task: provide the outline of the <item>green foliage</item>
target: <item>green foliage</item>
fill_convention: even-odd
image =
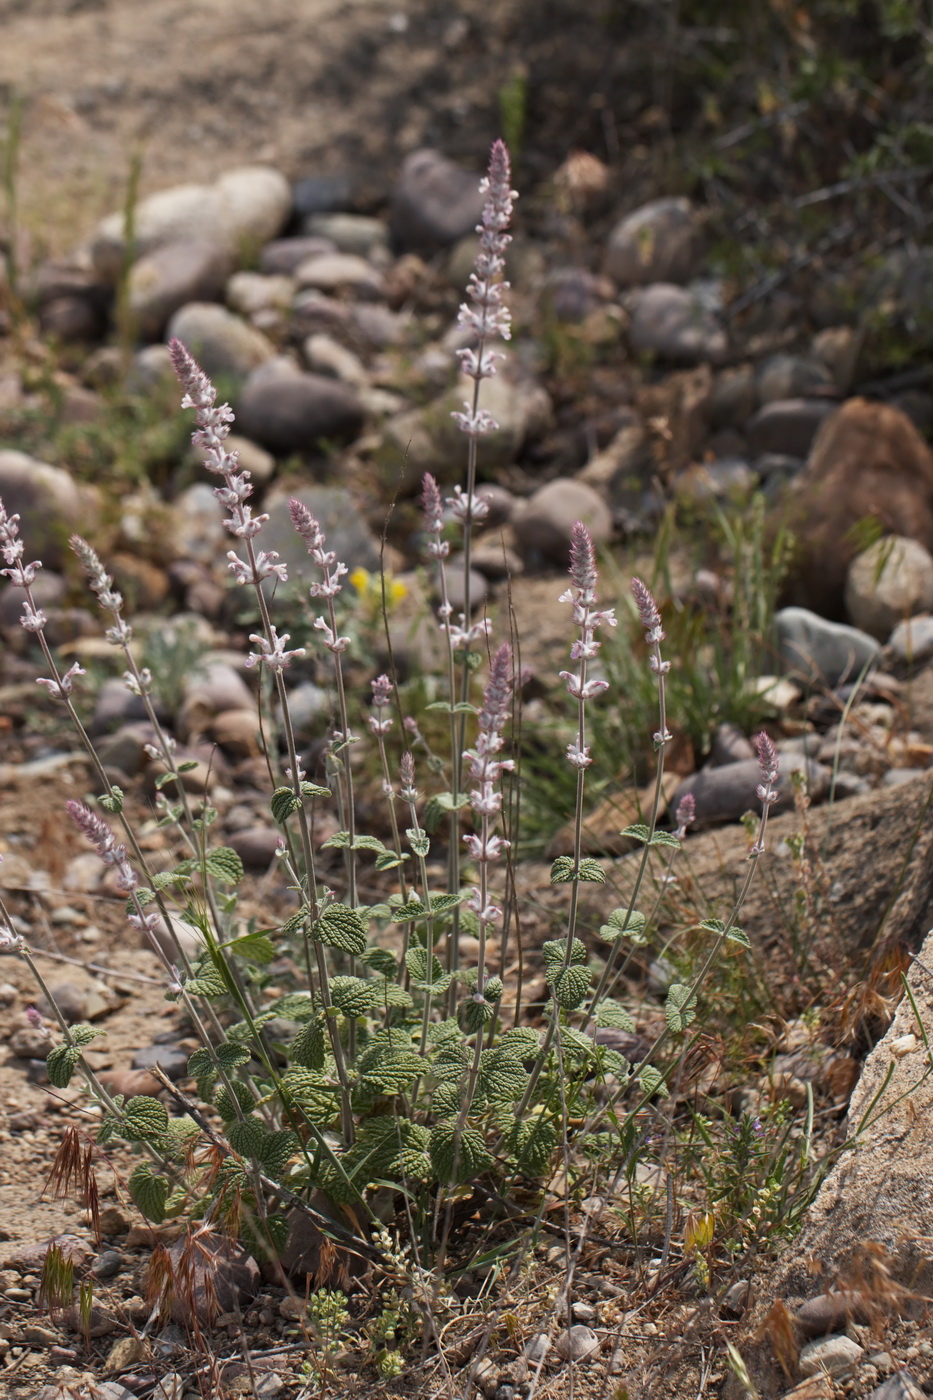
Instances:
[[[53,1049],[47,1057],[46,1067],[50,1083],[57,1088],[66,1088],[81,1057],[82,1049],[105,1032],[85,1024],[79,1024],[70,1028],[69,1039],[63,1044]]]
[[[160,1224],[165,1220],[166,1206],[171,1184],[164,1176],[159,1175],[147,1160],[137,1164],[130,1176],[128,1184],[130,1194],[134,1203],[145,1217],[154,1224]]]

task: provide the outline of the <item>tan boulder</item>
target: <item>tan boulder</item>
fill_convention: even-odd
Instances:
[[[785,522],[794,533],[798,547],[787,582],[785,601],[804,606],[832,620],[843,618],[846,569],[867,542],[857,527],[864,521],[877,521],[885,534],[896,534],[916,540],[933,551],[933,454],[911,421],[898,408],[855,398],[844,403],[819,429],[805,469],[797,480],[787,504]]]

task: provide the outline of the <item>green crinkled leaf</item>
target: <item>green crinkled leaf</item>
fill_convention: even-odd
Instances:
[[[185,979],[184,984],[185,989],[189,994],[207,998],[217,997],[226,994],[227,986],[221,973],[215,965],[208,957],[198,962],[195,966],[194,975]]]
[[[327,1050],[327,1038],[321,1020],[317,1019],[308,1023],[299,1034],[288,1046],[288,1062],[308,1069],[320,1070],[324,1067]]]
[[[244,868],[242,860],[235,850],[229,847],[218,847],[207,852],[204,859],[204,868],[208,876],[227,884],[235,886],[242,881],[244,874]]]
[[[630,1014],[619,1003],[612,999],[606,998],[600,1003],[596,1017],[595,1023],[598,1028],[615,1028],[631,1033],[635,1031],[634,1022]]]
[[[717,934],[723,934],[725,930],[725,923],[719,919],[709,919],[701,922],[698,926],[701,929]]]
[[[427,704],[424,708],[429,711],[440,711],[449,714],[466,714],[475,715],[479,713],[476,706],[468,702],[462,701],[452,704],[447,701],[436,701]]]
[[[558,1005],[567,1010],[573,1010],[579,1007],[587,997],[590,988],[591,976],[589,968],[572,965],[548,980],[551,990]]]
[[[332,793],[330,788],[312,782],[308,780],[303,780],[300,784],[301,793],[304,797],[319,798],[327,798],[331,797]]]
[[[462,894],[444,894],[429,897],[429,905],[425,906],[418,900],[411,900],[394,909],[391,916],[393,922],[403,923],[408,922],[415,922],[444,915],[459,905],[466,896]]]
[[[727,940],[736,942],[747,949],[751,949],[751,943],[746,933],[740,928],[733,926],[728,931],[726,935]]]
[[[222,945],[223,949],[249,962],[264,966],[275,960],[277,950],[266,932],[257,930],[246,934]]]
[[[681,840],[672,833],[661,831],[656,831],[650,843],[652,847],[667,847],[680,850],[682,844]]]
[[[296,1134],[287,1128],[265,1133],[255,1155],[266,1172],[274,1178],[279,1177],[290,1159],[299,1148],[299,1140]]]
[[[542,1118],[532,1118],[515,1124],[507,1139],[509,1148],[519,1170],[531,1177],[541,1177],[548,1171],[554,1151],[558,1142],[558,1135],[555,1126]]]
[[[157,1174],[149,1162],[139,1162],[130,1175],[128,1183],[130,1194],[134,1202],[143,1215],[154,1224],[161,1224],[165,1218],[167,1201],[170,1187],[167,1179]]]
[[[696,1018],[695,1001],[689,987],[675,982],[669,988],[665,1005],[665,1016],[669,1030],[675,1034],[684,1031]]]
[[[116,785],[112,785],[108,793],[101,795],[97,798],[98,803],[106,810],[115,815],[121,813],[123,809],[125,795],[122,789]]]
[[[599,861],[592,858],[583,858],[580,863],[578,879],[582,882],[605,883],[606,879],[605,871]]]
[[[432,1166],[437,1177],[444,1184],[455,1185],[471,1180],[491,1166],[493,1160],[487,1151],[481,1135],[477,1129],[468,1126],[463,1129],[458,1144],[456,1140],[456,1122],[445,1119],[435,1125],[431,1132],[429,1150]]]
[[[635,946],[644,944],[645,915],[634,909],[627,918],[628,911],[623,908],[617,908],[610,913],[605,924],[600,927],[599,934],[604,941],[612,943],[626,936]]]
[[[390,978],[396,978],[398,973],[398,963],[396,957],[387,949],[379,947],[368,947],[360,957],[360,961],[366,966],[376,971],[382,976]]]
[[[301,800],[290,787],[283,786],[276,789],[272,797],[270,805],[274,820],[279,824],[284,824],[288,817],[301,806]]]
[[[413,946],[407,951],[405,960],[407,970],[412,978],[412,984],[416,989],[426,991],[432,994],[442,994],[448,989],[453,979],[451,975],[446,973],[440,961],[433,953],[429,956],[427,949],[421,946]]]
[[[413,1050],[405,1050],[386,1055],[378,1060],[372,1067],[360,1072],[359,1086],[363,1093],[369,1095],[395,1095],[403,1093],[419,1076],[423,1075],[427,1067],[422,1057]]]
[[[258,1159],[260,1145],[267,1132],[264,1122],[254,1114],[249,1114],[243,1118],[230,1123],[227,1129],[227,1137],[232,1149],[240,1155],[250,1159]]]
[[[403,1148],[398,1154],[396,1166],[397,1172],[403,1181],[427,1182],[431,1180],[434,1174],[430,1156],[428,1152],[412,1148]]]
[[[481,1031],[495,1017],[495,1006],[482,995],[478,993],[474,993],[461,1004],[461,1016],[465,1032],[470,1035]]]
[[[594,1063],[598,1058],[599,1050],[591,1036],[569,1025],[565,1025],[560,1028],[561,1043],[565,1057],[585,1064]]]
[[[490,1104],[513,1104],[523,1097],[530,1075],[513,1049],[500,1045],[482,1052],[479,1074],[479,1088]]]
[[[166,1109],[158,1100],[147,1096],[135,1096],[126,1103],[123,1109],[121,1127],[122,1135],[130,1141],[136,1141],[154,1143],[168,1128],[168,1115]]]
[[[432,1094],[431,1105],[433,1113],[439,1118],[458,1115],[464,1098],[462,1085],[459,1080],[455,1083],[451,1082],[443,1082],[437,1085]]]
[[[471,1059],[469,1050],[463,1039],[459,1026],[456,1026],[456,1032],[442,1041],[439,1048],[432,1061],[432,1069],[436,1080],[459,1083],[463,1075],[469,1067]]]
[[[307,993],[291,993],[279,999],[271,1005],[270,1009],[273,1016],[300,1022],[308,1020],[316,1015],[317,1009],[312,998]]]
[[[366,949],[367,923],[361,912],[341,903],[335,903],[327,906],[320,917],[312,926],[312,935],[317,941],[354,956],[360,956]]]
[[[592,858],[583,858],[577,868],[571,856],[560,856],[553,862],[550,873],[550,884],[570,883],[575,881],[601,883],[605,883],[605,873],[599,862]]]
[[[173,870],[156,872],[152,877],[154,891],[161,891],[179,885],[190,883],[191,877],[191,871],[187,868],[183,869],[179,867]],[[186,862],[187,866],[191,866],[192,862]]]
[[[572,856],[560,856],[553,861],[550,872],[550,884],[558,884],[571,882],[574,878],[575,866]]]
[[[71,1045],[67,1043],[56,1047],[49,1053],[46,1059],[46,1069],[49,1081],[54,1087],[62,1089],[68,1087],[81,1053],[80,1047]]]
[[[374,868],[378,872],[394,869],[411,858],[405,853],[398,853],[392,850],[386,850],[378,855],[377,855]]]
[[[254,1100],[246,1085],[238,1081],[232,1081],[231,1086],[234,1098],[226,1086],[222,1086],[217,1090],[214,1101],[217,1109],[224,1121],[228,1122],[237,1119],[239,1112],[249,1113],[255,1106]]]
[[[410,996],[404,989],[384,978],[364,979],[347,976],[338,976],[330,979],[330,991],[333,1004],[348,1017],[360,1017],[372,1011],[381,1010],[388,1006],[400,1006],[409,1007],[413,1004]]]
[[[281,1082],[281,1092],[286,1099],[296,1105],[314,1121],[326,1127],[333,1117],[339,1097],[339,1086],[330,1082],[323,1074],[312,1068],[293,1068],[284,1073]]]
[[[430,839],[428,833],[422,828],[414,827],[405,829],[405,834],[412,851],[420,857],[428,857],[430,850]]]
[[[565,940],[547,940],[542,946],[542,954],[546,968],[550,972],[556,972],[563,966],[566,947]],[[584,944],[579,939],[573,938],[571,946],[569,965],[585,965],[588,961],[588,955]]]
[[[647,844],[651,837],[651,833],[650,828],[646,825],[641,823],[629,824],[619,834],[624,837],[632,839],[642,844]]]
[[[322,843],[322,848],[339,849],[368,850],[380,853],[385,852],[386,848],[382,841],[372,835],[358,835],[351,837],[350,831],[341,831],[334,834]]]
[[[188,1072],[191,1077],[198,1079],[216,1073],[216,1065],[228,1073],[249,1060],[250,1056],[249,1051],[242,1045],[225,1042],[216,1047],[212,1053],[204,1048],[198,1049],[189,1057]]]
[[[657,1095],[663,1098],[669,1097],[669,1092],[662,1073],[655,1066],[647,1066],[639,1072],[638,1083],[644,1095]]]
[[[505,1050],[521,1059],[533,1059],[540,1047],[541,1042],[539,1032],[529,1027],[513,1027],[503,1032],[498,1043],[500,1049]]]

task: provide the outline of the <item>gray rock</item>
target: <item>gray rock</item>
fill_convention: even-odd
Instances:
[[[326,293],[333,293],[348,290],[368,299],[377,299],[383,294],[384,284],[380,273],[366,259],[354,254],[336,252],[314,257],[301,264],[294,273],[300,288],[305,289],[311,288]]]
[[[163,954],[171,963],[181,966],[183,961],[182,954],[190,961],[196,960],[204,951],[203,937],[199,929],[176,915],[171,916],[171,930],[161,916],[151,933],[151,938],[157,943]],[[150,938],[141,930],[139,937],[140,946],[147,950],[151,948]]]
[[[241,255],[245,245],[260,245],[275,237],[287,221],[291,208],[291,191],[283,175],[268,166],[239,167],[224,174],[211,186],[188,184],[164,190],[141,201],[135,210],[134,233],[137,256],[142,256],[170,242],[204,240],[217,244],[233,255]],[[124,216],[122,211],[106,217],[98,227],[90,252],[94,268],[100,279],[113,284],[118,280],[124,262]]]
[[[583,1361],[598,1352],[600,1345],[599,1336],[589,1327],[578,1323],[561,1332],[555,1340],[555,1351],[562,1360],[578,1362]]]
[[[758,811],[761,805],[756,793],[760,780],[758,759],[747,759],[720,767],[708,767],[693,775],[680,784],[671,801],[671,809],[675,810],[682,798],[691,792],[696,805],[696,822],[698,826],[709,822],[736,821],[748,811]],[[794,796],[791,773],[802,772],[806,778],[806,789],[814,804],[822,800],[829,790],[830,774],[828,769],[803,755],[781,755],[778,784],[779,799],[772,810],[778,813],[793,806]]]
[[[854,681],[866,666],[870,667],[880,658],[881,646],[874,638],[855,628],[829,621],[804,608],[789,607],[781,610],[775,616],[777,650],[784,673],[801,676],[807,683],[832,688],[845,681]]]
[[[337,251],[335,246],[329,239],[318,237],[277,238],[263,248],[259,261],[259,274],[266,275],[291,277],[299,266],[310,258]]]
[[[918,613],[928,613],[933,607],[933,558],[922,544],[912,539],[890,534],[879,540],[861,553],[851,563],[846,576],[845,597],[847,613],[853,625],[884,642],[900,621]]]
[[[727,350],[727,339],[715,311],[697,286],[683,287],[668,283],[655,283],[636,294],[628,333],[631,346],[636,353],[651,353],[662,359],[695,364],[702,360],[719,361]]]
[[[467,457],[467,440],[451,413],[463,411],[465,401],[472,397],[472,381],[460,380],[456,388],[423,407],[399,414],[385,425],[385,437],[376,459],[387,487],[408,494],[420,487],[423,474],[429,470],[443,485],[461,480]],[[544,389],[533,381],[509,377],[506,366],[503,373],[484,381],[480,404],[498,424],[497,429],[483,437],[479,453],[480,471],[488,474],[512,464],[526,442],[537,436],[551,419],[551,402]]]
[[[92,342],[102,334],[106,320],[104,310],[87,297],[75,294],[67,294],[45,302],[38,312],[39,328],[43,335],[56,340],[63,344],[71,344]]]
[[[864,1349],[845,1335],[834,1335],[807,1343],[801,1350],[799,1360],[800,1372],[805,1376],[812,1376],[823,1372],[835,1376],[845,1375],[854,1369],[865,1354]]]
[[[348,213],[335,212],[315,214],[304,220],[303,229],[304,234],[327,240],[341,253],[356,255],[368,259],[374,251],[388,249],[388,228],[382,220],[366,216]]]
[[[263,503],[270,516],[261,536],[263,548],[276,550],[287,565],[290,590],[306,598],[309,584],[320,579],[320,571],[310,558],[304,541],[294,530],[289,512],[289,500],[293,497],[302,502],[317,519],[326,536],[326,550],[335,552],[338,560],[346,564],[350,572],[359,566],[372,572],[379,568],[380,548],[354,498],[342,488],[310,486],[287,494],[276,491]]]
[[[889,638],[887,645],[898,660],[912,664],[920,664],[933,657],[933,615],[918,614],[898,624]]]
[[[463,568],[464,559],[462,555],[452,555],[448,560],[447,575],[448,598],[456,613],[465,607],[465,582]],[[475,569],[470,570],[470,605],[472,614],[485,605],[489,592],[489,588],[486,576]]]
[[[128,778],[136,777],[144,768],[147,760],[145,746],[154,742],[155,737],[151,724],[143,723],[122,725],[115,733],[100,738],[95,746],[101,762],[108,774],[115,771]],[[120,785],[120,777],[114,779]]]
[[[127,392],[145,394],[167,387],[177,390],[178,385],[167,344],[153,344],[142,348],[135,353],[126,383]]]
[[[927,1393],[919,1387],[912,1377],[906,1370],[902,1369],[895,1374],[889,1377],[871,1393],[867,1400],[927,1400]],[[875,1359],[870,1356],[869,1361]]]
[[[898,768],[889,770],[882,776],[882,787],[897,787],[909,783],[918,777],[924,776],[928,770],[919,768]]]
[[[18,514],[20,537],[24,545],[24,561],[41,560],[48,568],[55,569],[73,558],[66,542],[74,531],[83,532],[100,516],[100,497],[95,488],[77,484],[67,472],[16,450],[0,450],[0,498],[8,515]]]
[[[489,510],[483,522],[483,529],[495,529],[507,523],[512,517],[518,505],[517,498],[505,488],[495,483],[485,483],[478,487],[476,494],[487,503]]]
[[[403,345],[406,339],[409,323],[409,318],[382,305],[362,302],[353,304],[350,310],[353,328],[358,336],[368,348],[380,350],[388,347]]]
[[[840,393],[847,394],[852,384],[864,336],[854,327],[841,325],[825,328],[816,335],[812,343],[812,355],[828,368],[835,386]]]
[[[280,833],[276,828],[265,826],[252,826],[228,836],[228,844],[240,856],[246,870],[258,873],[265,873],[275,858]]]
[[[749,451],[752,459],[771,453],[806,459],[819,427],[838,405],[829,400],[796,398],[772,401],[766,404],[757,412],[747,425]]]
[[[604,281],[583,267],[556,267],[547,276],[543,295],[549,312],[557,321],[574,324],[580,323],[593,311],[606,302]],[[452,278],[454,285],[466,285],[467,278]]]
[[[305,360],[310,370],[335,378],[358,389],[368,386],[369,377],[363,364],[357,355],[330,336],[319,333],[306,338],[302,348]]]
[[[717,767],[752,759],[755,755],[752,744],[737,724],[730,722],[719,723],[714,731],[710,756],[710,765]]]
[[[166,334],[167,341],[177,337],[189,350],[206,374],[213,379],[223,376],[242,379],[274,357],[275,348],[265,335],[222,306],[210,303],[193,302],[186,305],[171,318]]]
[[[108,1279],[116,1276],[121,1270],[124,1262],[122,1254],[116,1250],[102,1250],[97,1257],[92,1267],[92,1271],[97,1278]]]
[[[352,186],[350,179],[346,174],[337,174],[316,174],[297,180],[293,187],[293,202],[296,215],[305,218],[314,217],[323,213],[343,209],[351,202]]]
[[[742,428],[756,410],[758,401],[755,371],[751,365],[742,365],[721,370],[715,375],[708,405],[709,423],[714,429],[733,428]]]
[[[229,271],[230,255],[224,248],[205,240],[186,240],[164,244],[139,258],[131,268],[128,279],[129,308],[137,334],[146,341],[159,338],[173,314],[189,302],[210,302],[219,297]]]
[[[812,395],[815,391],[831,390],[834,386],[830,370],[820,360],[798,355],[780,353],[769,357],[758,370],[757,379],[758,398],[761,404]]]
[[[393,196],[390,225],[393,240],[403,251],[430,252],[449,246],[474,229],[481,217],[485,200],[479,189],[480,176],[463,170],[435,150],[423,149],[412,153],[405,159]]]
[[[360,400],[353,390],[334,379],[302,372],[289,361],[277,358],[261,366],[250,375],[237,401],[237,419],[240,432],[278,455],[311,450],[323,440],[343,441],[354,438],[363,427],[364,415]]]
[[[196,673],[188,677],[184,686],[183,718],[189,717],[196,706],[212,716],[230,710],[254,708],[254,697],[242,675],[224,660],[207,657],[201,661]]]
[[[131,1066],[135,1070],[149,1070],[154,1066],[158,1065],[166,1076],[174,1082],[187,1076],[188,1052],[175,1046],[155,1045],[141,1050],[134,1055]]]
[[[52,984],[49,989],[52,1000],[67,1023],[73,1025],[87,1020],[88,999],[86,990],[73,982],[66,981]],[[51,1006],[43,996],[38,1007],[46,1017],[51,1017]]]
[[[532,495],[516,512],[513,518],[513,527],[518,547],[524,556],[539,554],[554,563],[566,568],[569,558],[572,525],[579,520],[588,528],[595,545],[605,543],[612,534],[612,519],[609,510],[601,496],[585,483],[571,479],[563,478],[547,483]]]
[[[697,273],[701,252],[700,230],[696,211],[685,197],[656,199],[628,215],[611,231],[607,244],[604,265],[607,273],[622,287],[647,285],[651,283],[686,283]]]
[[[273,275],[250,271],[237,271],[227,281],[225,296],[227,304],[232,311],[248,319],[269,312],[284,312],[290,308],[295,293],[296,285],[291,275]]]
[[[146,719],[146,712],[143,698],[130,692],[122,679],[109,678],[102,683],[98,692],[93,716],[89,726],[89,731],[92,736],[102,735],[126,722],[141,721]]]
[[[217,1234],[201,1234],[190,1242],[185,1237],[169,1247],[170,1260],[174,1272],[183,1266],[192,1283],[173,1301],[172,1316],[177,1323],[190,1322],[192,1305],[201,1323],[209,1323],[220,1313],[232,1311],[239,1303],[255,1296],[260,1284],[260,1272],[256,1261],[237,1243]]]
[[[196,482],[181,493],[171,505],[170,539],[176,559],[197,561],[210,565],[221,559],[229,543],[234,543],[223,525],[224,513],[214,493],[214,487],[204,482]]]
[[[334,711],[334,703],[330,694],[312,681],[304,681],[288,691],[288,706],[292,724],[296,737],[305,740],[323,732],[324,723],[330,720]]]
[[[673,484],[676,497],[697,504],[709,501],[719,501],[745,497],[751,494],[758,483],[757,476],[747,462],[734,458],[727,458],[692,465],[675,477]]]
[[[850,1321],[864,1322],[869,1320],[870,1304],[862,1294],[854,1291],[840,1291],[833,1293],[824,1293],[808,1300],[797,1309],[794,1321],[800,1335],[809,1339],[837,1332],[847,1326]]]

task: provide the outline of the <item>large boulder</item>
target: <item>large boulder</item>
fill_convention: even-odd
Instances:
[[[188,302],[212,301],[220,296],[229,270],[229,254],[215,243],[207,240],[183,240],[165,244],[138,258],[130,271],[128,281],[129,307],[135,330],[142,339],[151,340],[161,335],[170,317]]]
[[[804,472],[796,479],[783,514],[797,541],[797,553],[786,584],[787,599],[835,620],[844,617],[846,573],[851,562],[859,551],[858,526],[867,520],[879,523],[884,532],[916,540],[933,552],[933,453],[906,415],[890,405],[855,398],[846,402],[819,428]]]
[[[606,247],[605,271],[622,287],[660,283],[686,283],[698,270],[701,248],[700,230],[696,211],[685,197],[656,199],[624,217],[611,231]]]
[[[357,435],[363,425],[364,411],[360,399],[352,389],[333,378],[303,372],[285,359],[276,357],[251,373],[237,401],[237,422],[241,432],[270,451],[281,456],[310,450],[323,440],[346,441]]]
[[[933,560],[928,550],[916,540],[894,536],[886,536],[861,553],[851,564],[847,574],[845,592],[847,610],[852,624],[885,643],[897,625],[915,614],[929,612],[933,606]]]
[[[8,515],[18,515],[20,532],[25,548],[24,561],[41,560],[46,567],[57,569],[71,556],[68,541],[72,533],[88,529],[100,512],[100,498],[95,488],[77,484],[67,472],[16,450],[0,450],[0,498]]]
[[[168,340],[176,338],[184,344],[208,376],[214,379],[226,376],[236,379],[244,379],[255,369],[273,359],[276,348],[263,333],[224,307],[208,302],[191,302],[180,309],[171,319],[166,334]]]
[[[283,174],[268,166],[246,166],[227,171],[212,185],[190,184],[172,187],[141,200],[134,213],[134,253],[137,258],[169,243],[192,240],[211,243],[233,256],[240,256],[276,237],[288,220],[291,210],[291,190]],[[105,281],[114,284],[120,278],[125,258],[125,215],[121,212],[108,216],[99,224],[91,249],[94,271]]]
[[[481,218],[485,200],[479,189],[480,176],[463,170],[438,152],[429,148],[412,152],[405,160],[393,196],[390,227],[394,241],[403,251],[432,252],[451,245],[473,230]]]

